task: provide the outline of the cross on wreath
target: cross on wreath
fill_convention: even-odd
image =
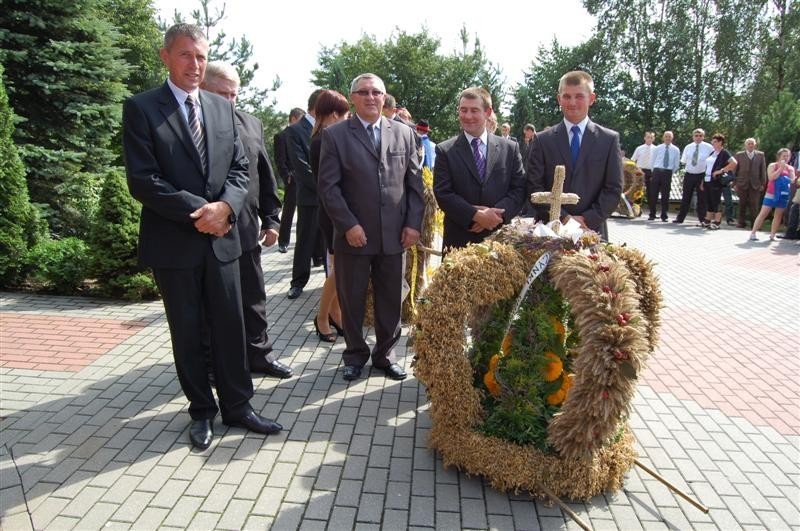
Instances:
[[[561,206],[565,204],[571,205],[579,202],[579,195],[572,193],[563,193],[563,187],[565,179],[565,165],[556,165],[554,173],[554,179],[552,188],[550,192],[535,192],[531,194],[530,201],[534,204],[550,204],[550,210],[549,216],[552,223],[554,231],[558,232],[560,221]]]

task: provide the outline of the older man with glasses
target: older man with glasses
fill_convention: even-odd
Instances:
[[[693,131],[693,142],[685,146],[680,163],[685,164],[685,171],[683,183],[681,204],[677,217],[671,222],[679,224],[683,223],[689,210],[693,193],[697,193],[696,211],[700,225],[707,228],[710,224],[706,218],[707,209],[705,197],[703,193],[703,185],[706,169],[706,158],[714,151],[712,145],[704,141],[704,130],[698,128]]]
[[[375,74],[361,74],[351,82],[350,93],[355,110],[353,117],[323,130],[318,187],[321,199],[334,225],[334,254],[337,292],[341,306],[346,348],[343,354],[345,380],[356,380],[371,355],[362,331],[368,281],[372,280],[376,344],[371,353],[372,365],[394,380],[402,380],[408,375],[395,360],[393,348],[400,336],[401,298],[404,250],[418,242],[424,209],[420,164],[412,128],[381,116],[386,92],[383,81]]]

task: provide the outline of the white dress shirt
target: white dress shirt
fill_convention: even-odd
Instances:
[[[686,173],[704,174],[706,169],[706,159],[710,156],[713,151],[713,147],[708,143],[703,141],[699,143],[694,142],[687,145],[684,149],[681,162],[685,165]],[[696,165],[692,163],[694,157],[695,149],[699,149]]]
[[[646,169],[651,170],[655,167],[653,163],[654,161],[654,151],[656,147],[652,144],[642,144],[636,148],[631,158],[641,169]]]

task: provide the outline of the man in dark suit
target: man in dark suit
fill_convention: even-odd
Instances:
[[[458,112],[462,133],[437,145],[434,172],[434,193],[438,203],[445,215],[444,220],[443,249],[464,247],[469,243],[479,242],[519,213],[525,200],[526,186],[522,160],[517,142],[497,136],[487,131],[485,122],[492,111],[491,97],[487,91],[478,87],[472,87],[460,92]]]
[[[291,368],[278,361],[268,335],[265,284],[261,262],[261,245],[268,247],[274,245],[278,237],[280,202],[276,192],[277,185],[263,141],[263,125],[257,118],[240,110],[236,110],[237,129],[249,162],[249,179],[247,196],[236,225],[243,250],[239,261],[246,343],[250,372],[263,373],[280,378],[289,378],[292,374]],[[201,88],[220,95],[235,105],[240,83],[238,72],[230,65],[220,62],[208,63]]]
[[[305,115],[305,111],[299,108],[293,108],[289,114],[289,124],[273,137],[274,154],[278,173],[283,181],[284,185],[284,198],[281,213],[278,241],[278,249],[282,254],[287,252],[291,237],[291,230],[296,207],[296,182],[289,158],[287,139],[289,127],[294,124]]]
[[[125,102],[123,110],[123,142],[128,185],[132,195],[143,204],[140,227],[139,250],[141,264],[151,267],[163,301],[170,330],[177,374],[182,388],[190,403],[190,440],[195,447],[207,449],[213,440],[213,418],[221,409],[223,423],[262,433],[274,433],[282,429],[280,425],[257,414],[249,403],[254,390],[247,366],[238,261],[241,251],[239,232],[232,229],[247,197],[248,161],[237,132],[233,105],[213,93],[198,90],[206,67],[208,43],[198,26],[177,24],[167,30],[160,56],[169,71],[168,81],[160,87],[138,94]],[[205,354],[202,343],[203,322],[208,323],[219,401],[218,409],[208,379]]]
[[[324,254],[324,247],[318,221],[319,200],[317,193],[317,184],[311,170],[310,159],[310,148],[311,134],[314,123],[314,107],[318,96],[324,89],[317,89],[309,96],[307,113],[288,129],[287,141],[290,163],[296,182],[297,214],[296,239],[293,259],[292,276],[287,297],[295,300],[302,292],[310,277],[312,260],[315,265],[321,265]]]
[[[411,128],[380,116],[386,90],[383,81],[373,74],[362,74],[354,79],[349,88],[356,113],[351,119],[332,125],[323,131],[319,177],[320,197],[335,227],[334,248],[337,293],[341,307],[346,347],[343,355],[345,380],[357,379],[371,354],[362,331],[368,282],[372,279],[376,344],[371,356],[373,366],[384,371],[387,377],[397,380],[406,378],[406,372],[396,363],[393,348],[400,336],[401,298],[403,274],[403,252],[419,240],[424,208],[419,156],[416,151],[415,133]]]
[[[766,163],[764,153],[756,149],[757,145],[755,138],[747,138],[744,144],[745,150],[739,152],[734,156],[737,162],[734,189],[739,197],[739,204],[737,228],[746,228],[746,215],[749,210],[751,226],[760,211],[761,193],[765,190],[767,182]]]
[[[575,205],[563,205],[561,216],[574,219],[582,225],[599,233],[604,239],[608,239],[606,220],[619,202],[623,181],[623,167],[619,147],[618,134],[591,121],[588,116],[589,107],[595,102],[594,84],[590,75],[582,71],[571,71],[560,78],[557,98],[565,120],[535,136],[526,164],[528,187],[528,193],[551,190],[555,166],[563,164],[566,168],[564,191],[578,194],[581,200]],[[549,220],[548,207],[536,207],[538,220]]]

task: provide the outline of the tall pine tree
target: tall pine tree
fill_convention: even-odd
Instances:
[[[121,103],[127,92],[123,80],[130,70],[121,57],[122,51],[116,47],[119,35],[103,17],[98,0],[3,0],[0,16],[0,60],[6,68],[6,85],[11,105],[22,119],[15,132],[15,140],[27,169],[27,178],[32,201],[46,205],[51,231],[60,236],[86,236],[92,213],[96,206],[102,177],[115,157],[110,146],[121,121]]]

